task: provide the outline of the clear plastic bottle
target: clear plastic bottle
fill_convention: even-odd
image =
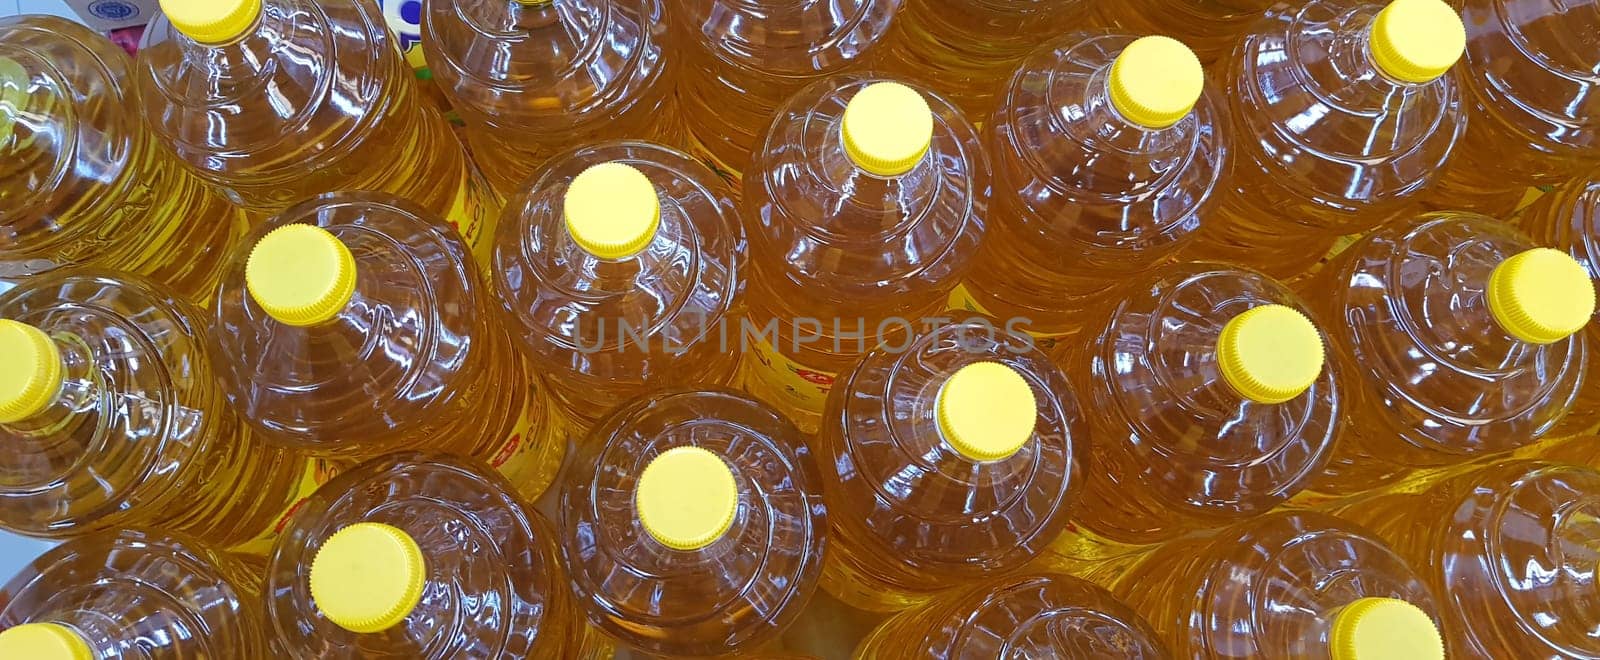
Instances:
[[[1170,656],[1148,623],[1104,589],[1078,578],[1055,574],[1030,574],[997,580],[936,598],[921,607],[901,613],[878,626],[855,650],[857,660],[884,658],[1057,658],[1065,660],[1090,660],[1098,658],[1119,658],[1127,660],[1164,660]]]
[[[396,46],[376,2],[321,2],[317,0],[161,0],[161,6],[177,34],[140,52],[135,74],[145,120],[162,142],[203,179],[251,212],[269,215],[317,195],[330,192],[369,191],[396,194],[454,223],[481,264],[488,264],[498,204],[442,116],[421,101],[410,69]]]
[[[682,130],[672,97],[676,81],[669,61],[682,51],[663,48],[666,31],[661,0],[489,0],[476,2],[426,0],[423,10],[423,47],[433,75],[466,125],[466,139],[489,180],[504,198],[515,196],[539,167],[552,157],[573,147],[617,139],[645,139],[675,145],[682,141]]]
[[[1005,83],[1020,61],[1043,42],[1082,26],[1092,3],[1087,0],[907,0],[894,17],[876,69],[936,87],[976,124],[987,123],[997,95],[1003,95]]]
[[[210,190],[156,142],[127,106],[134,101],[128,83],[134,65],[122,49],[80,24],[49,16],[0,17],[0,278],[19,279],[71,265],[87,264],[147,275],[181,296],[203,304],[214,292],[224,251],[245,231],[244,213]]]
[[[1600,567],[1600,473],[1587,467],[1511,459],[1443,480],[1422,493],[1390,493],[1340,509],[1341,516],[1367,525],[1411,563],[1443,601],[1457,605],[1443,610],[1444,631],[1450,658],[1600,658],[1600,595],[1595,592]]]
[[[938,329],[867,353],[852,370],[841,376],[831,396],[816,442],[830,506],[830,546],[823,574],[823,588],[849,605],[864,610],[893,611],[916,605],[941,592],[1016,570],[1033,559],[1066,528],[1088,454],[1086,422],[1066,377],[1026,336],[1006,331],[986,316],[968,315]]]
[[[135,276],[75,268],[29,279],[0,297],[0,438],[7,450],[0,464],[0,527],[30,535],[58,538],[91,535],[129,526],[153,526],[189,534],[223,548],[268,532],[278,515],[292,505],[311,466],[302,455],[264,444],[242,424],[213,378],[214,363],[204,351],[210,330],[202,311]]]
[[[261,577],[242,561],[186,536],[130,528],[76,539],[49,550],[10,579],[0,591],[0,657],[22,660],[108,660],[128,658],[271,658],[260,613]]]
[[[1027,58],[1012,80],[987,136],[995,166],[995,198],[983,247],[951,306],[1008,318],[1028,318],[1033,335],[1057,342],[1079,330],[1084,317],[1103,300],[1107,282],[1140,273],[1169,258],[1192,238],[1211,208],[1212,194],[1226,170],[1226,136],[1220,113],[1223,107],[1191,52],[1170,38],[1074,33],[1049,42]]]
[[[747,261],[745,231],[723,182],[702,164],[675,150],[641,142],[615,142],[581,148],[559,156],[539,173],[527,192],[512,200],[500,224],[494,278],[499,297],[516,324],[522,347],[537,371],[545,376],[568,418],[585,427],[623,401],[649,390],[675,385],[728,384],[740,359],[734,331],[740,329]]]
[[[743,216],[750,225],[752,266],[751,320],[756,335],[746,347],[742,376],[749,391],[779,408],[804,431],[814,430],[833,377],[851,366],[861,354],[885,340],[899,341],[940,315],[980,243],[989,193],[988,164],[973,128],[956,109],[935,94],[890,81],[861,76],[842,76],[819,82],[794,97],[780,113],[744,183]]]
[[[1189,537],[1157,547],[1114,584],[1113,592],[1146,618],[1169,646],[1174,657],[1218,659],[1375,660],[1444,660],[1437,595],[1405,560],[1364,528],[1324,514],[1280,512],[1263,516],[1207,536]]]
[[[1284,280],[1301,274],[1321,261],[1341,235],[1359,233],[1414,213],[1467,124],[1458,83],[1449,70],[1463,51],[1463,30],[1460,17],[1442,0],[1394,0],[1386,6],[1351,0],[1314,0],[1306,4],[1276,4],[1246,35],[1223,77],[1235,139],[1234,164],[1212,212],[1184,256],[1190,259],[1244,264]]]
[[[1191,48],[1202,62],[1208,64],[1226,58],[1234,49],[1242,34],[1273,4],[1275,0],[1122,0],[1118,2],[1092,2],[1100,21],[1129,33],[1167,35],[1183,42]]]
[[[571,597],[550,524],[525,504],[507,480],[459,458],[438,454],[405,452],[382,457],[353,467],[318,490],[297,514],[274,548],[266,574],[266,615],[269,633],[290,657],[321,658],[608,658],[610,648],[584,624],[580,609]]]
[[[883,40],[902,0],[685,0],[674,3],[668,17],[674,31],[673,40],[684,56],[680,63],[686,73],[678,95],[693,151],[726,178],[738,179],[756,155],[775,115],[788,99],[813,81],[868,66],[877,56],[877,44]]]
[[[590,619],[605,634],[642,653],[671,656],[731,654],[765,650],[804,609],[818,583],[829,511],[824,505],[818,467],[796,428],[770,407],[730,390],[674,390],[641,397],[616,409],[588,435],[562,488],[559,520],[564,560],[572,572],[573,591]]]
[[[1515,449],[1544,437],[1556,437],[1593,424],[1568,414],[1586,377],[1589,350],[1580,331],[1594,313],[1595,289],[1583,267],[1558,250],[1536,249],[1529,239],[1501,221],[1470,213],[1437,213],[1375,232],[1348,247],[1304,288],[1323,318],[1340,320],[1329,326],[1337,359],[1343,360],[1343,373],[1360,374],[1361,381],[1344,390],[1351,399],[1345,429],[1327,470],[1312,487],[1324,493],[1348,494],[1390,482],[1415,468],[1433,468]]]
[[[535,498],[553,479],[565,450],[565,435],[540,380],[514,351],[506,320],[478,279],[473,260],[460,236],[442,219],[398,198],[374,193],[339,193],[316,198],[291,208],[250,233],[230,257],[217,300],[211,350],[225,391],[240,413],[266,439],[329,459],[358,460],[401,449],[423,449],[483,459],[507,474],[526,497]]]
[[[1068,555],[1086,555],[1096,536],[1121,544],[1149,544],[1202,528],[1217,527],[1265,513],[1299,493],[1321,472],[1343,425],[1342,379],[1325,364],[1325,336],[1308,316],[1307,305],[1284,285],[1252,271],[1210,264],[1185,264],[1168,267],[1119,288],[1122,299],[1093,323],[1083,342],[1066,346],[1064,365],[1088,408],[1100,412],[1089,417],[1094,468],[1087,471],[1080,508],[1074,514],[1079,533],[1064,536],[1062,542],[1085,542],[1084,548],[1064,547]]]
[[[1520,228],[1533,238],[1536,244],[1562,250],[1583,266],[1593,280],[1600,281],[1600,169],[1568,182],[1542,196],[1517,217]],[[1576,419],[1600,423],[1600,377],[1590,377],[1582,388],[1570,414]],[[1600,324],[1594,321],[1600,318],[1600,308],[1586,327],[1586,343],[1591,347],[1600,347]],[[1593,434],[1600,428],[1590,427],[1584,430]],[[1564,430],[1573,430],[1576,425],[1568,425]]]
[[[1466,62],[1460,73],[1471,129],[1465,134],[1427,201],[1438,209],[1470,209],[1497,217],[1506,217],[1523,197],[1527,186],[1555,184],[1600,165],[1600,53],[1591,41],[1600,31],[1600,0],[1561,0],[1557,2],[1518,2],[1510,0],[1458,0],[1467,29]]]

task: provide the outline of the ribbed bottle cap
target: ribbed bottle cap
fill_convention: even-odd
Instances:
[[[573,179],[564,196],[563,214],[567,229],[575,242],[583,249],[598,258],[610,260],[624,259],[636,255],[650,244],[660,227],[661,207],[657,191],[651,181],[637,169],[624,163],[610,162],[589,167]]]
[[[738,506],[738,487],[731,468],[720,457],[705,449],[693,446],[680,446],[668,450],[653,458],[640,475],[635,492],[635,505],[640,522],[650,536],[669,548],[686,551],[704,548],[723,536],[731,528]]]
[[[0,658],[9,658],[33,660],[93,660],[94,654],[87,641],[69,627],[53,623],[27,623],[12,627],[0,633]]]
[[[859,168],[877,176],[891,177],[903,175],[915,167],[930,149],[934,124],[932,111],[921,94],[908,86],[894,82],[876,82],[863,87],[848,101],[841,124],[841,134],[846,153]]]
[[[1497,323],[1509,334],[1522,341],[1538,344],[1550,344],[1570,336],[1582,329],[1594,313],[1596,302],[1596,293],[1591,279],[1582,265],[1565,253],[1547,248],[1534,248],[1515,255],[1503,261],[1492,271],[1486,292],[1489,308]]]
[[[949,377],[941,387],[936,402],[936,424],[945,441],[960,454],[975,461],[997,461],[1013,456],[1032,437],[1037,423],[1037,403],[1033,390],[1025,378],[1012,367],[996,362],[976,362],[962,367]]]
[[[386,524],[364,522],[346,526],[328,538],[313,559],[309,580],[316,608],[332,622],[352,632],[369,633],[385,630],[403,621],[419,603],[425,583],[425,563],[420,549],[414,539],[402,530]]]
[[[307,224],[290,224],[275,229],[259,240],[251,252],[246,265],[246,286],[253,300],[271,317],[285,324],[304,327],[318,324],[333,318],[350,303],[356,285],[356,264],[349,248],[327,230]]]
[[[264,0],[160,0],[160,6],[174,28],[195,41],[204,44],[216,44],[225,43],[241,36],[253,26],[262,10]]]
[[[1441,660],[1445,657],[1441,632],[1427,613],[1411,603],[1399,599],[1370,597],[1360,599],[1340,609],[1335,616],[1331,632],[1331,660]]]
[[[1276,404],[1293,399],[1308,389],[1320,375],[1324,365],[1324,346],[1316,327],[1304,314],[1288,306],[1272,304],[1255,307],[1236,316],[1225,325],[1218,339],[1216,355],[1224,380],[1243,397],[1259,403]]]
[[[1146,36],[1133,41],[1114,59],[1109,76],[1110,97],[1114,108],[1130,122],[1151,129],[1166,128],[1176,123],[1191,112],[1202,94],[1204,83],[1204,72],[1196,55],[1183,43],[1165,36]]]
[[[1461,18],[1451,6],[1442,0],[1393,0],[1377,15],[1370,32],[1370,48],[1374,64],[1387,75],[1402,82],[1425,83],[1434,80],[1448,71],[1463,54],[1465,46],[1465,31]]]
[[[0,319],[0,376],[0,423],[16,423],[39,413],[57,399],[64,381],[62,358],[56,345],[45,332],[30,325],[7,319]]]

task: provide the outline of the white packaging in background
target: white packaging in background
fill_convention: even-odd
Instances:
[[[121,28],[143,25],[147,23],[160,13],[157,0],[66,0],[66,4],[72,8],[78,15],[79,20],[95,30],[103,32]]]

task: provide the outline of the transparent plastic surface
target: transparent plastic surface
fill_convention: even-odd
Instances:
[[[1261,14],[1275,3],[1271,0],[1123,0],[1119,2],[1092,2],[1102,22],[1115,25],[1123,31],[1134,34],[1160,34],[1176,38],[1191,48],[1202,62],[1208,64],[1227,57],[1233,50],[1240,37]]]
[[[553,478],[565,448],[551,400],[512,347],[508,323],[476,276],[474,262],[457,233],[436,216],[390,195],[343,193],[320,197],[295,206],[250,233],[230,257],[216,305],[212,352],[225,391],[242,416],[266,439],[328,458],[358,460],[400,449],[423,449],[483,459],[504,470],[527,496],[536,497]],[[325,228],[348,247],[357,265],[354,292],[348,304],[329,321],[306,327],[291,326],[269,317],[246,290],[244,266],[257,240],[274,229],[295,222]]]
[[[823,585],[835,598],[862,610],[893,611],[916,605],[940,592],[1019,569],[1038,554],[1066,528],[1085,468],[1087,424],[1065,375],[1024,336],[1003,332],[987,317],[967,315],[939,329],[866,354],[852,370],[841,376],[830,397],[816,444],[825,472],[832,524]],[[1020,374],[1034,393],[1038,413],[1032,435],[1013,456],[993,461],[976,461],[960,453],[945,439],[935,418],[936,399],[946,381],[963,366],[984,361],[1006,364]]]
[[[487,247],[497,209],[476,180],[464,150],[439,112],[421,103],[411,69],[402,58],[377,3],[300,0],[264,0],[256,23],[237,39],[221,45],[204,45],[174,31],[170,39],[140,51],[136,73],[142,110],[150,129],[194,171],[247,210],[271,215],[318,194],[348,191],[370,191],[396,194],[452,221],[471,245]]]
[[[1002,579],[934,599],[922,607],[899,614],[876,628],[857,648],[853,657],[860,659],[887,658],[1057,658],[1065,660],[1090,660],[1098,658],[1122,658],[1128,660],[1160,660],[1170,657],[1149,624],[1104,589],[1074,577],[1049,574],[1034,574]]]
[[[340,658],[394,657],[435,659],[465,657],[608,658],[610,648],[590,633],[569,593],[550,524],[525,504],[507,480],[485,470],[482,465],[446,455],[406,452],[375,459],[348,470],[319,489],[296,514],[273,550],[267,572],[265,604],[270,634],[293,657]],[[363,522],[387,524],[404,532],[419,545],[426,571],[420,601],[400,623],[378,633],[354,633],[333,623],[318,610],[312,598],[308,578],[313,558],[329,537],[344,527]]]
[[[1192,238],[1211,207],[1212,194],[1226,169],[1226,136],[1221,123],[1223,103],[1209,84],[1192,113],[1166,129],[1152,130],[1130,123],[1111,105],[1108,81],[1111,64],[1134,36],[1076,33],[1052,41],[1029,56],[1009,84],[988,134],[989,152],[995,163],[995,198],[985,242],[963,286],[985,312],[1004,318],[1030,318],[1030,331],[1057,337],[1080,330],[1084,315],[1106,294],[1106,280],[1141,272],[1167,259]]]
[[[669,13],[675,45],[681,50],[684,79],[677,95],[694,150],[723,175],[736,178],[747,169],[781,106],[792,96],[817,79],[871,65],[902,0],[685,0],[675,3]]]
[[[1340,235],[1358,233],[1414,212],[1467,125],[1458,81],[1452,72],[1424,84],[1402,83],[1383,74],[1373,62],[1368,40],[1374,18],[1383,5],[1344,0],[1316,0],[1301,5],[1275,5],[1252,27],[1231,59],[1223,79],[1236,146],[1234,163],[1214,210],[1185,257],[1245,264],[1282,279],[1298,275],[1322,259]]]
[[[1600,0],[1461,0],[1452,4],[1460,6],[1468,38],[1461,74],[1472,127],[1459,144],[1429,202],[1440,209],[1469,208],[1500,217],[1506,216],[1529,185],[1553,184],[1600,164],[1600,49],[1594,48],[1593,37],[1600,32]]]
[[[201,311],[134,276],[76,269],[33,278],[0,296],[0,317],[32,325],[50,335],[62,357],[64,382],[55,401],[33,417],[0,428],[6,452],[0,464],[0,527],[30,535],[56,537],[91,535],[128,526],[158,526],[190,534],[223,548],[246,541],[272,526],[276,516],[292,503],[307,461],[296,453],[264,444],[242,424],[213,378],[214,364],[204,350],[210,330]]]
[[[1412,468],[1441,466],[1524,446],[1557,430],[1584,384],[1588,352],[1583,332],[1548,345],[1527,344],[1510,336],[1491,315],[1484,291],[1494,267],[1506,258],[1535,246],[1529,239],[1505,223],[1470,213],[1427,214],[1372,234],[1347,248],[1304,288],[1325,320],[1344,373],[1360,374],[1362,381],[1347,388],[1349,418],[1328,469],[1313,488],[1343,495],[1394,480]]]
[[[982,237],[989,194],[988,164],[972,125],[937,94],[918,88],[934,114],[933,142],[921,161],[901,177],[879,177],[858,167],[844,149],[840,126],[847,103],[861,89],[882,79],[851,75],[825,79],[797,95],[781,111],[744,183],[743,210],[751,231],[752,288],[750,305],[753,325],[768,330],[771,349],[786,360],[803,366],[823,387],[799,395],[762,373],[771,371],[770,356],[746,352],[746,386],[809,431],[815,427],[832,376],[849,368],[861,354],[885,340],[904,342],[908,332],[917,331],[945,308],[949,293],[964,275]]]
[[[68,627],[85,641],[96,658],[270,658],[260,611],[261,577],[238,559],[189,537],[161,532],[127,529],[76,539],[47,551],[0,588],[0,630],[27,623],[52,623]]]
[[[936,87],[965,112],[970,121],[980,125],[987,122],[997,95],[1003,94],[1003,88],[1020,61],[1044,41],[1082,26],[1092,4],[1087,0],[907,0],[893,19],[878,68],[897,76],[913,79]]]
[[[1118,580],[1112,591],[1148,620],[1178,658],[1284,658],[1321,659],[1330,657],[1329,633],[1338,610],[1360,599],[1371,597],[1400,599],[1422,609],[1439,625],[1438,600],[1426,583],[1400,556],[1364,528],[1324,514],[1280,512],[1263,516],[1204,537],[1190,537],[1158,547]]]
[[[1342,378],[1327,364],[1307,391],[1281,404],[1263,404],[1243,397],[1223,378],[1217,355],[1218,338],[1228,321],[1247,310],[1269,304],[1287,305],[1310,315],[1304,302],[1280,283],[1252,271],[1205,264],[1171,266],[1119,289],[1124,299],[1092,325],[1095,334],[1069,346],[1065,367],[1094,415],[1089,416],[1095,468],[1088,471],[1075,523],[1119,543],[1139,544],[1160,541],[1195,529],[1219,526],[1267,512],[1302,491],[1322,470],[1343,424]]]
[[[674,385],[728,384],[739,359],[737,340],[747,257],[744,229],[724,183],[700,163],[675,150],[637,141],[587,146],[560,156],[539,173],[527,192],[510,202],[501,223],[493,278],[502,303],[517,324],[522,348],[538,372],[544,376],[569,417],[586,426],[620,403],[646,391]],[[578,245],[564,223],[564,197],[573,179],[590,167],[609,162],[627,163],[650,179],[661,205],[660,224],[651,245],[635,256],[619,260],[598,259]]]
[[[1444,610],[1444,631],[1449,657],[1600,658],[1600,592],[1595,587],[1600,568],[1600,474],[1589,468],[1521,460],[1503,462],[1448,479],[1422,493],[1384,495],[1343,509],[1341,515],[1369,526],[1420,571],[1443,601],[1454,605]]]
[[[190,300],[203,303],[213,294],[225,249],[245,230],[245,215],[206,187],[148,135],[137,114],[127,111],[134,95],[129,85],[133,64],[122,49],[80,24],[48,16],[0,17],[0,278],[18,279],[73,265],[86,264],[144,274]]]
[[[546,160],[573,147],[617,139],[643,139],[677,145],[683,130],[673,104],[674,77],[668,61],[679,52],[662,48],[666,32],[661,0],[559,0],[527,3],[514,0],[426,0],[422,42],[433,76],[467,126],[466,138],[487,177],[503,197],[512,197]]]
[[[1517,216],[1517,223],[1538,245],[1552,247],[1566,252],[1586,268],[1591,277],[1600,283],[1600,169],[1568,182],[1547,193]],[[1572,421],[1563,424],[1558,433],[1583,429],[1592,433],[1597,429],[1584,424],[1600,424],[1600,378],[1590,377],[1584,383],[1569,415]],[[1600,348],[1600,316],[1598,312],[1585,329],[1586,345]]]
[[[624,644],[645,653],[671,656],[746,653],[764,649],[799,615],[817,586],[829,513],[824,505],[818,467],[794,426],[767,406],[730,390],[670,391],[639,398],[613,411],[584,440],[562,490],[560,525],[564,557],[571,570],[574,592],[596,627]],[[696,446],[716,455],[729,466],[738,485],[738,507],[730,528],[719,538],[699,550],[675,550],[657,541],[640,523],[634,499],[641,474],[654,458],[672,448]]]

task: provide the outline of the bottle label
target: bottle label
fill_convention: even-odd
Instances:
[[[779,399],[804,410],[820,413],[838,374],[807,366],[784,355],[763,338],[756,338],[750,345],[750,350],[746,352],[746,385],[758,396],[765,395]]]
[[[337,465],[326,459],[307,459],[304,470],[295,488],[295,493],[290,503],[274,520],[270,526],[255,538],[230,548],[231,552],[242,554],[264,555],[269,553],[277,537],[281,534],[295,514],[302,508],[310,496],[321,486],[333,478],[339,471]]]
[[[951,290],[947,300],[946,310],[971,312],[993,317],[997,316],[981,304],[973,294],[963,284],[959,284]],[[1068,337],[1071,333],[1059,332],[1054,333],[1046,332],[1038,332],[1021,328],[1016,328],[1024,331],[1034,340],[1034,344],[1040,351],[1048,353],[1052,352],[1063,338]]]
[[[458,189],[446,218],[458,231],[467,247],[474,257],[481,272],[488,273],[492,266],[494,232],[484,221],[486,207],[481,201],[473,184],[472,164],[468,162],[463,165],[465,169]]]
[[[489,460],[491,466],[514,483],[520,484],[537,477],[539,452],[535,451],[538,439],[535,434],[535,423],[539,415],[539,405],[541,401],[536,384],[530,388],[517,421],[510,433]]]

